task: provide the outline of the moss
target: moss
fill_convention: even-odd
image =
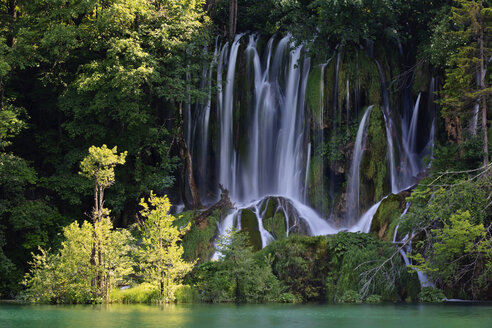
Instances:
[[[202,263],[208,260],[213,254],[214,250],[213,243],[217,228],[217,224],[220,220],[220,211],[216,211],[199,225],[192,224],[191,229],[183,236],[182,243],[184,252],[182,257],[187,261],[191,261],[198,260],[198,263]],[[181,214],[175,224],[179,226],[183,226],[193,221],[197,213],[192,211],[188,211]]]
[[[265,229],[271,233],[274,237],[276,239],[281,239],[286,237],[286,220],[284,215],[282,211],[277,211],[274,215],[273,217],[269,217],[265,216],[263,219],[263,224]]]
[[[255,252],[262,249],[261,235],[259,231],[257,217],[252,211],[248,209],[244,209],[241,213],[241,230],[247,233],[249,237],[249,241]]]
[[[324,204],[328,204],[328,193],[322,191],[326,189],[324,183],[325,175],[323,169],[323,158],[319,155],[314,155],[311,159],[309,175],[309,198],[313,207],[317,209],[321,209],[324,208]]]
[[[382,111],[380,107],[374,107],[371,114],[367,135],[366,150],[363,156],[361,164],[362,185],[367,190],[363,190],[362,194],[367,196],[361,198],[361,203],[366,207],[380,199],[389,192],[388,184],[384,183],[387,181],[387,162],[386,158],[387,152],[387,145],[385,125]]]
[[[405,204],[405,198],[401,195],[391,194],[386,198],[382,201],[378,209],[373,218],[371,226],[370,232],[375,235],[378,239],[383,240],[392,241],[393,234],[389,228],[393,223],[393,233],[394,231],[394,227],[404,208]]]
[[[319,66],[315,66],[310,72],[306,88],[306,102],[308,109],[312,114],[313,122],[318,126],[322,126],[322,122],[320,122],[321,115],[320,110],[321,112],[321,86],[320,82],[321,76],[321,69]]]
[[[364,92],[367,99],[366,103],[374,105],[381,105],[382,103],[381,90],[379,74],[377,67],[373,59],[366,56],[364,52],[358,52],[358,60],[360,83],[360,87]]]
[[[272,218],[273,217],[278,206],[277,201],[278,200],[274,197],[271,197],[264,203],[262,208],[260,209],[261,213],[264,213],[263,218],[264,220],[268,218]]]

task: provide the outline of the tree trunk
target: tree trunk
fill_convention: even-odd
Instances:
[[[194,179],[193,170],[192,158],[187,144],[184,136],[183,125],[182,105],[180,102],[180,123],[178,129],[178,141],[180,153],[184,166],[186,170],[186,176],[190,190],[192,198],[193,209],[198,209],[202,207],[197,186]]]
[[[8,14],[11,20],[11,24],[13,25],[17,18],[17,13],[18,15],[17,8],[17,0],[9,0],[8,3]],[[11,47],[15,44],[15,39],[13,29],[14,28],[10,27],[9,28],[7,39],[7,44],[10,48]]]
[[[488,153],[488,140],[487,117],[487,104],[486,95],[483,91],[481,95],[482,105],[482,120],[483,142],[483,146],[484,158],[483,160],[484,166],[488,165],[489,154]],[[480,3],[480,34],[479,38],[480,50],[480,88],[482,91],[486,89],[485,75],[484,64],[485,57],[484,56],[484,26],[483,17],[481,12],[483,7],[482,6],[482,0]]]
[[[234,38],[234,36],[236,32],[237,18],[237,0],[229,0],[229,43],[231,44]]]

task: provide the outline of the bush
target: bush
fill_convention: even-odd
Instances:
[[[127,304],[134,303],[150,303],[159,299],[159,294],[157,286],[149,283],[142,283],[142,284],[126,289],[113,289],[112,294],[112,302],[127,303]]]
[[[260,303],[277,301],[282,289],[279,281],[272,273],[270,257],[258,258],[252,251],[251,246],[248,246],[248,234],[233,232],[218,243],[220,245],[218,250],[222,253],[222,258],[216,262],[208,262],[197,267],[188,278],[188,281],[195,283],[200,293],[201,301],[210,302]]]
[[[438,289],[439,288],[427,287],[423,287],[418,295],[418,298],[420,302],[433,303],[437,303],[441,302],[446,298],[442,290]]]
[[[328,244],[331,237],[323,236],[314,237],[298,236],[291,236],[286,239],[275,241],[259,253],[260,256],[270,256],[273,261],[272,266],[273,272],[284,285],[288,288],[288,292],[293,294],[296,298],[302,302],[325,301],[326,297],[326,279],[330,272],[329,264],[330,262],[330,254],[328,250]]]
[[[181,285],[176,289],[175,293],[176,303],[195,303],[197,302],[199,298],[199,294],[196,288],[194,288],[188,285]]]
[[[297,303],[298,301],[296,297],[291,293],[282,293],[279,297],[277,301],[280,303]]]
[[[382,297],[379,295],[370,295],[363,301],[366,303],[374,304],[381,303],[382,301]]]
[[[361,297],[356,291],[352,290],[348,290],[344,292],[343,296],[339,298],[339,302],[342,303],[361,303]]]

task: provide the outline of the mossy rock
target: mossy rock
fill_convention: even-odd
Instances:
[[[217,233],[217,224],[220,220],[221,215],[219,210],[215,211],[198,225],[192,224],[191,229],[183,236],[182,243],[184,252],[182,257],[187,261],[198,261],[199,264],[209,260],[214,252],[214,247],[213,242]],[[200,213],[192,211],[187,211],[180,214],[174,224],[177,226],[183,226],[194,221],[194,218]]]
[[[289,235],[309,236],[310,232],[310,231],[309,227],[305,221],[306,220],[300,219],[296,220],[292,215],[289,219],[289,226],[288,231],[289,229]]]
[[[278,203],[277,198],[273,197],[269,197],[263,204],[261,208],[260,209],[261,213],[265,213],[263,215],[263,220],[273,217],[278,206]]]
[[[286,220],[283,211],[278,210],[274,215],[275,216],[269,217],[265,216],[263,219],[263,225],[265,229],[273,235],[276,240],[281,239],[286,237]]]
[[[308,108],[311,112],[313,120],[313,123],[317,126],[323,126],[323,122],[320,121],[321,115],[322,102],[321,95],[321,66],[314,66],[309,75],[306,90],[306,103]]]
[[[319,155],[312,155],[309,171],[309,197],[312,207],[318,210],[322,211],[329,202],[329,194],[326,190],[324,181],[326,178],[323,165],[323,158]]]
[[[378,239],[383,240],[391,241],[393,237],[394,231],[396,224],[404,209],[405,205],[405,197],[401,194],[391,194],[382,201],[380,205],[373,218],[371,226],[370,232],[378,238]]]
[[[367,134],[366,149],[363,155],[360,168],[361,178],[361,195],[360,199],[361,209],[362,213],[386,194],[390,192],[389,171],[387,161],[387,143],[385,125],[384,119],[381,107],[375,107],[372,109]]]
[[[256,215],[252,211],[248,209],[244,209],[241,213],[241,231],[248,233],[250,243],[254,251],[257,251],[262,249],[261,235],[259,231],[258,223]]]

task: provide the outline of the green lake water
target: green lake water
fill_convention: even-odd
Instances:
[[[210,305],[206,304],[188,305],[132,305],[58,306],[36,305],[0,304],[0,328],[44,327],[48,328],[67,327],[73,328],[146,327],[195,327],[199,328],[240,327],[262,328],[267,327],[301,327],[376,328],[395,327],[400,328],[441,327],[450,328],[454,327],[469,328],[477,327],[484,328],[492,328],[492,304],[483,304],[397,305]]]

